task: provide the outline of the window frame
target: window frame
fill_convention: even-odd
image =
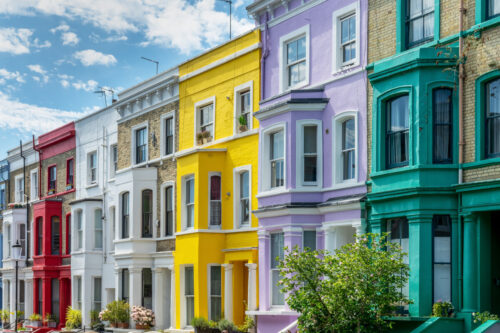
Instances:
[[[186,175],[182,177],[182,181],[181,202],[182,211],[181,216],[182,227],[182,231],[191,230],[195,229],[196,219],[195,215],[196,211],[196,206],[195,201],[196,203],[195,197],[196,191],[195,174],[189,174],[191,175]],[[193,202],[189,204],[193,206],[193,226],[188,226],[188,211],[189,207],[186,201],[187,200],[186,195],[187,184],[189,181],[193,181]]]
[[[176,116],[175,111],[171,111],[161,116],[161,122],[160,126],[161,134],[160,136],[161,140],[161,157],[168,157],[172,156],[176,151]],[[166,123],[168,119],[172,119],[172,152],[167,154],[167,146]]]
[[[181,298],[181,312],[182,316],[180,320],[184,322],[184,325],[181,326],[191,327],[191,323],[186,319],[188,319],[187,315],[187,297],[192,297],[193,299],[193,303],[195,303],[196,297],[194,288],[195,286],[194,279],[195,281],[195,270],[193,265],[185,265],[183,266],[182,267],[182,271],[181,288],[180,292],[182,297]],[[186,275],[187,275],[186,271],[187,269],[191,269],[193,273],[193,292],[192,296],[191,294],[187,295],[186,292]],[[196,308],[196,305],[193,306]],[[194,317],[194,312],[193,315]]]
[[[304,119],[296,121],[296,172],[296,181],[297,187],[308,188],[320,188],[323,184],[323,150],[322,121],[315,119]],[[308,126],[316,126],[316,181],[305,181],[304,177],[305,167],[304,158],[305,160],[304,145],[304,128]]]
[[[213,119],[211,124],[213,129],[211,140],[212,142],[216,140],[216,99],[215,95],[205,99],[197,102],[194,105],[194,131],[193,135],[194,141],[194,146],[200,146],[203,144],[198,144],[197,137],[197,133],[201,132],[201,127],[199,122],[201,117],[200,114],[200,110],[208,105],[212,104],[213,108],[212,113]]]
[[[39,199],[39,173],[38,168],[35,168],[30,171],[30,201],[35,201]],[[36,182],[33,182],[33,178],[36,173]],[[1,204],[0,202],[0,206],[1,208]]]
[[[405,29],[406,49],[411,49],[422,45],[434,40],[435,29],[433,25],[433,32],[432,36],[426,37],[425,36],[421,39],[417,41],[410,42],[410,26],[411,22],[422,18],[422,28],[426,27],[424,26],[424,18],[430,15],[434,15],[434,20],[433,24],[435,24],[436,6],[435,2],[431,11],[424,11],[423,6],[423,0],[405,0]],[[411,17],[410,14],[411,1],[420,1],[422,4],[422,12],[418,15]]]
[[[161,194],[161,220],[162,222],[160,228],[160,238],[170,238],[175,236],[176,230],[176,211],[175,207],[176,203],[176,197],[175,193],[176,189],[175,182],[173,181],[168,181],[164,183],[160,186]],[[172,188],[172,235],[167,235],[167,221],[166,192],[167,188]]]
[[[93,246],[94,250],[102,251],[103,250],[104,240],[104,232],[103,225],[104,227],[103,220],[103,212],[101,208],[97,208],[93,210],[93,222],[94,242]],[[100,211],[100,215],[101,225],[100,229],[97,228],[97,212]],[[97,245],[98,234],[100,231],[101,245],[99,248]]]
[[[155,238],[154,235],[154,207],[154,199],[155,201],[154,195],[154,191],[146,188],[141,190],[141,238],[151,239]],[[145,212],[144,209],[144,205],[145,195],[146,193],[150,193],[150,212]],[[149,216],[149,218],[150,230],[151,234],[149,234],[145,233],[145,225],[146,227],[145,218],[146,214],[150,215]]]
[[[76,244],[74,246],[75,250],[82,251],[84,248],[84,234],[83,230],[84,226],[83,217],[83,210],[79,209],[75,211],[74,228],[76,232],[74,233],[78,236],[74,240]]]
[[[253,130],[253,100],[254,96],[253,91],[253,80],[234,87],[234,94],[233,92],[234,100],[233,104],[234,118],[234,122],[233,135],[238,135]],[[243,132],[239,130],[239,118],[241,115],[241,100],[240,98],[242,94],[248,92],[250,95],[250,111],[248,112],[247,131]]]
[[[487,102],[486,101],[487,94],[486,89],[487,84],[500,78],[500,70],[497,69],[486,73],[477,78],[475,84],[475,123],[481,125],[475,132],[475,162],[494,160],[495,161],[500,160],[500,157],[489,157],[486,153],[488,149],[486,139],[486,118],[485,120]]]
[[[149,159],[149,125],[148,120],[144,122],[136,125],[131,128],[131,165],[134,166],[138,166],[143,165],[148,163]],[[137,163],[137,132],[141,130],[145,129],[146,133],[145,156],[145,161],[140,161],[142,162]]]
[[[48,179],[47,186],[47,191],[48,195],[52,195],[48,193],[52,190],[55,192],[53,194],[57,193],[57,166],[56,164],[52,164],[47,167],[47,177],[48,175],[47,181]],[[55,179],[52,181],[51,178],[51,170],[55,170]],[[54,187],[52,188],[51,189],[51,184],[52,182],[54,183]]]
[[[116,143],[109,145],[109,153],[110,157],[109,159],[110,163],[109,168],[109,174],[110,180],[114,179],[116,177],[116,173],[118,170],[118,147],[117,143]]]
[[[252,169],[252,165],[248,165],[240,166],[233,169],[233,219],[234,223],[233,227],[234,229],[245,228],[250,228],[252,225]],[[245,172],[248,172],[249,184],[248,183],[249,193],[248,204],[249,214],[249,218],[248,223],[241,223],[241,200],[240,196],[241,186],[240,175]]]
[[[450,265],[450,286],[449,284],[450,300],[447,300],[451,302],[453,297],[453,233],[452,228],[453,230],[453,224],[451,216],[444,214],[434,215],[432,221],[432,298],[434,304],[435,288],[434,280],[435,276],[435,272],[434,265]],[[448,217],[449,221],[450,234],[449,236],[450,240],[450,244],[449,251],[450,258],[449,262],[435,262],[435,253],[436,255],[435,247],[436,227],[435,223],[438,217]]]
[[[293,89],[297,89],[309,85],[310,75],[310,26],[311,25],[307,24],[287,34],[280,37],[279,42],[279,86],[280,92],[285,92]],[[289,78],[288,75],[288,70],[289,64],[287,64],[287,45],[292,42],[301,38],[305,36],[306,51],[305,60],[305,77],[304,81],[298,83],[292,86],[288,85]]]
[[[208,302],[207,306],[208,312],[208,319],[210,320],[217,321],[221,319],[222,319],[223,311],[223,303],[222,294],[224,287],[222,282],[223,280],[223,269],[222,265],[218,264],[208,264],[207,267],[207,298]],[[220,280],[221,284],[220,289],[220,295],[212,295],[212,267],[219,267],[220,271]],[[220,302],[220,308],[221,314],[220,312],[221,317],[217,320],[213,319],[212,316],[212,310],[211,301],[213,297],[218,297]]]
[[[72,188],[75,188],[75,179],[74,164],[75,159],[73,157],[66,159],[66,184],[67,188],[70,184]]]
[[[500,87],[500,78],[495,78],[484,83],[484,96],[485,100],[484,117],[485,120],[482,125],[484,129],[484,134],[485,146],[484,155],[486,159],[493,158],[500,158],[500,150],[495,153],[489,153],[489,146],[491,139],[489,134],[488,125],[490,120],[498,119],[500,123],[500,113],[495,116],[488,116],[488,104],[489,92],[488,88],[491,83],[498,81],[498,86]],[[500,128],[498,128],[499,133],[500,132]],[[500,88],[498,92],[500,93]],[[499,103],[500,105],[500,98]]]
[[[360,8],[359,1],[357,1],[333,12],[332,17],[332,35],[333,39],[332,44],[332,74],[342,71],[348,68],[359,66],[360,62],[360,49],[361,45],[360,41],[361,37],[360,33],[361,25]],[[353,15],[355,15],[356,23],[356,42],[355,40],[356,53],[355,58],[351,61],[344,63],[341,45],[341,21]]]
[[[433,164],[449,164],[453,163],[454,155],[454,109],[455,105],[453,95],[453,88],[446,86],[438,86],[432,88],[431,93],[431,101],[432,109],[431,107],[432,117],[432,160]],[[437,140],[436,133],[436,126],[449,126],[449,143],[450,155],[448,159],[440,160],[436,159],[435,152],[436,154],[436,144]],[[436,93],[440,90],[448,90],[450,94],[449,116],[450,122],[446,123],[436,123]]]
[[[281,234],[283,239],[283,245],[282,250],[284,255],[285,241],[285,234],[283,230],[279,231],[273,232],[269,234],[269,256],[270,260],[269,264],[269,283],[270,285],[269,302],[271,309],[276,308],[284,308],[286,303],[286,301],[284,295],[283,296],[283,304],[274,304],[273,301],[273,271],[279,271],[279,268],[272,268],[273,257],[272,252],[272,236],[274,235]]]
[[[207,224],[209,229],[221,229],[222,227],[222,176],[220,172],[209,172],[208,175],[208,209],[208,220]],[[212,200],[211,197],[211,183],[212,177],[219,177],[220,179],[220,199],[218,200]],[[219,202],[221,215],[220,213],[220,223],[218,224],[212,224],[211,216],[212,212],[212,202]]]
[[[384,101],[383,108],[384,123],[383,132],[384,148],[385,170],[396,169],[402,167],[406,167],[410,165],[411,147],[411,126],[412,122],[411,111],[411,94],[399,94],[390,97]],[[390,122],[389,115],[391,111],[389,107],[390,103],[404,96],[408,96],[408,129],[401,131],[393,131],[395,132],[389,130]],[[406,132],[408,130],[408,149],[407,153],[408,157],[407,161],[390,164],[389,162],[390,158],[388,146],[389,146],[389,142],[388,138],[390,135],[399,134]]]
[[[96,150],[89,152],[87,155],[87,185],[95,185],[99,182],[97,182],[98,174],[98,157],[97,150]],[[92,163],[93,161],[93,157],[95,157],[95,166],[93,167]],[[94,170],[94,175],[95,179],[94,180],[92,175],[93,175],[92,171]]]
[[[14,179],[15,183],[15,202],[18,203],[24,203],[25,201],[25,183],[24,174],[18,174],[20,175],[16,175]],[[20,182],[21,180],[21,184],[19,184]]]
[[[304,251],[306,247],[305,246],[305,233],[308,232],[314,232],[315,238],[315,248],[309,250],[314,251],[318,249],[318,233],[316,229],[303,229],[302,232],[302,250]]]
[[[259,178],[262,180],[259,183],[259,192],[283,192],[287,187],[288,172],[287,169],[288,164],[287,160],[288,156],[287,145],[287,122],[280,122],[263,130],[260,139],[260,150],[262,153],[262,158],[259,159],[260,166],[259,171]],[[284,143],[284,154],[283,161],[284,159],[283,176],[284,179],[283,186],[275,187],[271,187],[271,167],[270,152],[271,154],[270,139],[271,135],[279,131],[283,131]]]
[[[92,305],[91,307],[93,311],[99,311],[99,313],[102,309],[102,295],[103,297],[102,288],[103,284],[102,283],[102,277],[100,276],[93,276],[92,279]],[[100,280],[99,296],[100,300],[98,302],[96,299],[96,290],[97,292],[96,284],[96,280]],[[99,303],[100,305],[98,309],[96,309],[96,303]]]
[[[54,215],[50,217],[51,239],[51,249],[50,254],[53,255],[61,255],[62,251],[61,245],[61,236],[62,232],[61,224],[61,220],[60,216],[56,215]],[[59,241],[58,247],[54,247],[54,245],[57,245],[55,241],[54,226],[54,218],[56,218],[59,220],[58,223],[58,228],[56,229],[59,240],[58,243]]]
[[[120,194],[120,239],[128,239],[131,237],[130,228],[130,192],[126,191]],[[125,200],[124,199],[125,196],[127,196],[127,205],[124,205]],[[126,234],[125,231],[125,227],[124,229],[125,223],[127,227],[126,230]],[[127,208],[125,213],[125,207]]]
[[[408,47],[407,26],[406,22],[407,12],[407,0],[396,0],[396,52],[399,53],[412,49]],[[433,38],[431,41],[430,39],[423,43],[413,46],[413,48],[420,47],[429,43],[438,41],[440,37],[440,0],[434,0],[434,21]]]
[[[333,141],[332,146],[335,152],[332,154],[333,176],[333,186],[353,185],[358,183],[360,169],[359,168],[359,130],[358,111],[344,111],[334,116],[332,120],[333,135],[332,136]],[[353,118],[355,126],[355,145],[354,150],[355,159],[354,178],[345,180],[343,178],[343,159],[342,155],[343,131],[342,127],[345,121],[349,120]]]
[[[39,256],[43,255],[43,218],[42,216],[38,216],[35,220],[35,225],[37,236],[38,237],[34,238],[35,244],[35,256]]]

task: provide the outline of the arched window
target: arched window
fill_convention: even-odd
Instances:
[[[129,237],[129,192],[126,192],[122,194],[122,210],[121,219],[122,223],[121,238],[124,239]]]
[[[409,95],[403,95],[388,101],[386,105],[386,168],[392,168],[399,167],[408,165],[409,161]]]
[[[174,213],[173,206],[174,208],[173,195],[173,186],[169,186],[165,188],[165,236],[172,236],[174,231]]]
[[[152,238],[153,234],[152,217],[152,190],[143,190],[142,193],[142,237],[147,238]]]
[[[448,88],[438,88],[433,91],[433,163],[452,163],[452,139],[453,135],[452,130],[452,124],[453,120],[452,111],[453,113],[452,104],[452,90]]]
[[[51,254],[54,255],[59,255],[60,253],[60,218],[57,216],[53,216],[51,219],[51,231],[52,235],[51,240]]]
[[[349,118],[342,123],[342,145],[341,149],[342,155],[342,180],[347,180],[355,178],[355,163],[356,159],[355,144],[355,123],[354,118]]]

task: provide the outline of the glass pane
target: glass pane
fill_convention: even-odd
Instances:
[[[450,125],[435,125],[434,144],[434,162],[438,162],[451,160],[451,145],[450,141],[451,135],[451,130]]]
[[[278,284],[281,278],[279,272],[279,270],[272,270],[271,275],[272,273],[272,305],[284,305],[284,294],[281,292],[279,284]]]
[[[271,187],[276,187],[283,186],[284,184],[284,162],[282,159],[274,161],[271,164]]]
[[[293,62],[297,60],[297,41],[294,41],[287,44],[287,62],[288,64]]]
[[[284,157],[284,140],[283,131],[280,131],[275,133],[271,134],[270,138],[271,150],[271,160]]]
[[[305,156],[304,159],[304,181],[307,182],[313,182],[317,181],[317,157],[315,156]]]
[[[437,302],[438,300],[445,301],[451,301],[451,264],[434,264],[433,269],[434,267],[434,275],[433,279],[434,289],[433,287],[434,293],[434,302]]]
[[[210,198],[212,200],[220,200],[221,198],[221,177],[219,176],[211,176],[210,179],[211,183]]]
[[[434,34],[434,13],[427,14],[429,15],[424,16],[424,24],[423,28],[424,38],[431,38]]]
[[[56,277],[51,280],[51,291],[52,295],[51,310],[51,314],[55,316],[56,322],[60,321],[59,320],[60,309],[59,302],[59,281]]]
[[[193,267],[185,267],[185,295],[194,295],[194,274]]]
[[[210,202],[210,225],[221,225],[221,202],[219,201],[214,201]]]
[[[488,9],[489,17],[495,16],[500,14],[500,0],[489,0],[489,7]]]
[[[147,268],[142,270],[142,306],[143,306],[148,309],[152,309],[152,273],[151,269]]]
[[[423,0],[423,10],[426,12],[434,9],[434,6],[435,0]]]
[[[306,63],[307,62],[303,61],[298,64],[298,79],[299,81],[297,83],[305,81],[306,77]]]
[[[355,176],[355,151],[353,150],[350,150],[343,152],[342,156],[343,158],[343,178],[344,180],[353,179]]]
[[[412,43],[417,42],[423,39],[423,29],[424,31],[423,24],[423,19],[421,16],[420,18],[410,21],[409,28],[409,42]]]
[[[312,153],[317,153],[317,126],[305,126],[304,129],[304,152],[305,154]]]
[[[210,300],[210,316],[209,320],[215,321],[219,321],[221,318],[221,297],[219,296],[215,296],[217,297],[211,297]]]
[[[491,155],[495,155],[500,153],[500,117],[495,117],[497,118],[490,118],[487,122],[487,128],[488,134],[487,132],[488,138],[487,137],[488,146],[488,154]]]
[[[186,181],[186,203],[193,203],[194,201],[194,180],[192,179],[190,179]]]
[[[390,102],[389,107],[390,112],[389,117],[390,125],[389,130],[394,132],[403,130],[408,129],[409,125],[409,109],[408,102],[409,104],[409,99],[408,95],[404,95],[395,99]]]
[[[350,20],[346,19],[342,21],[341,22],[341,42],[342,44],[348,41],[349,41],[349,21]]]
[[[283,233],[275,233],[271,234],[271,268],[277,268],[280,261],[276,258],[283,259],[284,252],[283,254],[284,242],[284,237]]]
[[[487,94],[486,97],[487,116],[500,115],[500,79],[491,82],[486,85],[486,90]]]
[[[186,321],[187,323],[191,323],[191,322],[194,317],[194,297],[186,297]]]
[[[306,57],[306,40],[305,36],[304,36],[297,41],[297,60],[302,59]]]
[[[434,262],[444,263],[448,263],[451,262],[451,237],[434,237]]]
[[[312,230],[308,230],[303,232],[303,243],[304,249],[307,248],[308,248],[311,250],[316,250],[316,231]]]
[[[356,20],[355,16],[353,16],[349,18],[349,38],[350,40],[354,40],[356,36]]]
[[[58,255],[59,254],[60,242],[60,230],[59,232],[60,222],[59,217],[54,216],[51,220],[52,222],[52,227],[51,225],[52,231],[52,252],[50,252],[54,255]]]
[[[222,296],[221,295],[221,266],[210,266],[210,295]]]
[[[249,196],[249,172],[244,172],[240,174],[240,197],[243,198],[248,198]]]
[[[410,17],[412,17],[421,13],[422,11],[422,0],[409,0],[409,9]]]
[[[355,126],[354,119],[350,119],[345,121],[342,125],[342,150],[352,149],[355,148]]]
[[[289,74],[289,80],[288,84],[289,86],[293,86],[300,82],[299,71],[299,64],[294,64],[289,67],[289,71],[288,76]]]

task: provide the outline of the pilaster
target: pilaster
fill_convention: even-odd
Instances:
[[[464,246],[463,253],[463,307],[462,312],[474,312],[478,311],[477,275],[478,270],[477,255],[477,216],[473,214],[468,214],[464,216],[464,229],[463,242]]]
[[[233,280],[233,264],[223,264],[225,281],[224,282],[225,289],[224,290],[224,308],[225,318],[230,321],[233,321]]]
[[[248,268],[248,310],[253,311],[257,310],[257,264],[253,263],[248,263],[244,265]]]

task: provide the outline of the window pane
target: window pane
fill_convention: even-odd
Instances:
[[[249,196],[249,172],[244,172],[240,174],[240,194],[241,198],[248,198]]]
[[[101,278],[94,278],[94,295],[93,310],[100,311],[101,309],[101,303],[102,297],[101,298],[102,289],[101,291],[102,286],[102,282]]]
[[[354,119],[351,118],[343,122],[342,127],[342,149],[345,150],[355,148],[355,126]]]
[[[122,195],[122,238],[128,238],[129,236],[129,193],[127,192]]]
[[[409,0],[409,7],[410,17],[412,17],[421,13],[422,11],[422,0]]]
[[[271,234],[271,268],[277,268],[280,260],[284,258],[284,234],[282,233],[275,233]]]
[[[304,181],[307,182],[316,182],[317,180],[317,157],[315,156],[305,156],[304,159]]]
[[[408,95],[404,95],[395,99],[390,102],[390,131],[401,131],[409,128],[409,115],[408,104],[409,100]]]
[[[271,159],[283,158],[284,154],[284,140],[283,131],[278,131],[280,132],[273,133],[270,138],[271,144]]]
[[[245,224],[249,222],[249,172],[244,172],[240,174],[240,223]]]
[[[218,321],[221,317],[221,266],[210,266],[210,320]]]
[[[59,321],[60,307],[59,296],[60,298],[59,291],[59,281],[57,278],[53,278],[52,280],[51,278],[51,292],[52,296],[51,305],[51,314],[55,316],[55,319],[57,323]]]
[[[434,13],[432,13],[425,16],[424,17],[424,29],[423,33],[425,38],[429,38],[433,36],[434,30]]]
[[[303,243],[304,249],[308,248],[311,250],[316,250],[316,231],[312,230],[308,230],[303,232]]]
[[[52,230],[52,252],[50,252],[54,255],[59,255],[60,253],[60,232],[59,228],[60,226],[60,222],[59,217],[55,216],[51,218],[52,226],[51,224]]]
[[[211,176],[210,181],[211,179],[211,184],[210,199],[213,200],[221,200],[221,177],[219,176]]]
[[[500,0],[489,0],[489,6],[488,11],[489,17],[492,17],[500,14]]]
[[[493,116],[500,115],[500,79],[491,82],[486,85],[487,96],[486,100],[487,106],[487,115],[489,116]]]
[[[287,44],[287,63],[291,63],[297,60],[297,41],[294,41]]]
[[[317,153],[317,126],[305,126],[304,129],[304,153]]]
[[[103,236],[102,233],[102,212],[99,208],[98,210],[95,210],[95,214],[94,223],[95,233],[94,238],[95,236],[95,248],[98,249],[102,249]]]
[[[283,305],[284,303],[284,295],[281,291],[279,284],[281,277],[279,273],[279,270],[273,270],[271,271],[272,279],[272,305]]]
[[[152,191],[150,190],[144,190],[142,193],[142,237],[146,237],[148,238],[152,237]]]
[[[306,40],[305,36],[304,36],[297,41],[297,60],[300,59],[302,59],[306,57]]]
[[[186,203],[194,203],[194,180],[192,179],[190,179],[186,181]]]
[[[173,235],[173,188],[174,187],[170,186],[165,189],[165,206],[166,210],[165,215],[166,221],[165,232],[167,236]]]
[[[434,274],[433,282],[434,286],[434,302],[440,301],[451,301],[451,264],[433,264]]]
[[[349,38],[350,40],[354,40],[356,37],[356,18],[357,17],[353,16],[348,19],[349,21]]]
[[[434,143],[434,163],[451,162],[452,157],[451,155],[452,151],[451,149],[452,133],[452,93],[451,89],[436,89],[433,94],[434,102],[433,100],[434,135],[433,139]]]

